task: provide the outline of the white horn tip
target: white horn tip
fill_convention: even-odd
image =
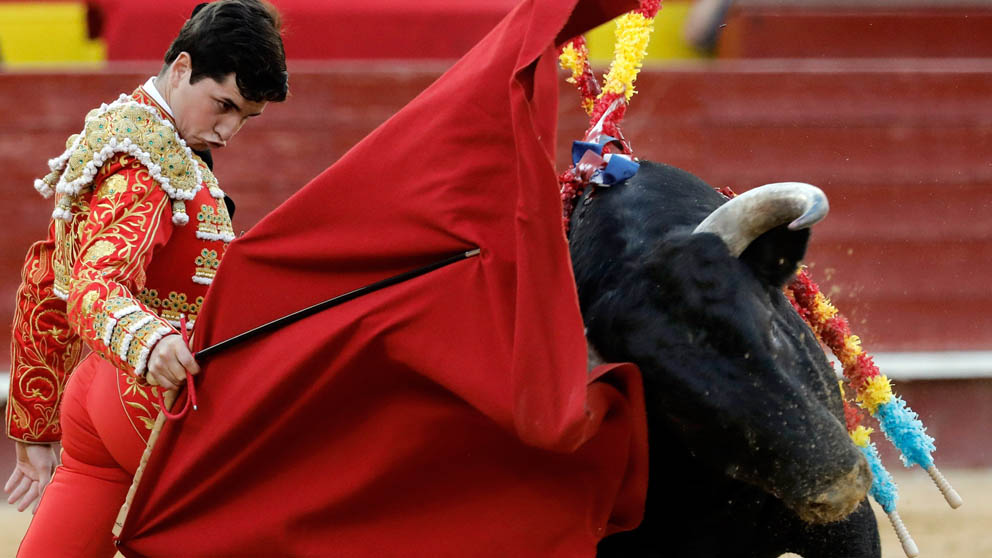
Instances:
[[[788,225],[789,230],[799,230],[811,227],[825,218],[829,210],[829,205],[826,197],[820,191],[820,195],[814,197],[808,210],[801,216]]]
[[[819,187],[803,182],[781,182],[764,185],[763,188],[798,192],[801,197],[805,198],[807,207],[805,212],[788,225],[789,230],[799,230],[811,227],[825,218],[829,211],[829,203],[826,195]]]

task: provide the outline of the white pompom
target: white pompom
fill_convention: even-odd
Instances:
[[[37,191],[45,198],[50,198],[54,193],[50,186],[41,179],[36,179],[34,182],[34,186]]]

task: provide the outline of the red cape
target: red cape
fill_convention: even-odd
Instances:
[[[594,556],[596,542],[607,533],[636,526],[642,514],[647,481],[647,441],[639,374],[632,365],[615,365],[587,373],[583,328],[561,222],[554,158],[558,77],[555,44],[637,5],[606,0],[526,0],[433,85],[230,247],[196,325],[195,346],[200,349],[297,309],[464,250],[481,247],[481,255],[347,303],[211,357],[197,383],[201,410],[163,428],[120,537],[124,556],[425,556],[563,557]]]

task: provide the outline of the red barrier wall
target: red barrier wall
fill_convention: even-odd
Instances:
[[[815,277],[846,313],[870,350],[992,349],[992,290],[986,284],[992,270],[992,220],[987,217],[992,201],[992,62],[795,63],[788,65],[744,62],[666,71],[646,71],[639,80],[625,130],[639,156],[668,162],[696,173],[712,183],[742,191],[765,182],[800,179],[822,187],[831,199],[832,213],[816,230],[809,256]],[[235,227],[246,229],[428,85],[443,70],[439,65],[378,66],[338,64],[294,71],[290,101],[269,107],[263,117],[250,124],[227,150],[215,154],[218,177],[239,204]],[[6,241],[0,245],[0,300],[12,301],[20,261],[29,243],[43,233],[51,205],[32,190],[32,180],[44,173],[45,161],[59,153],[65,137],[81,128],[81,116],[90,108],[143,81],[145,74],[125,71],[94,74],[0,74],[0,197],[0,218],[6,225]],[[562,88],[559,163],[565,165],[568,143],[581,134],[586,124],[573,92]],[[0,322],[9,323],[11,304],[1,304]]]
[[[784,5],[780,2],[770,1],[765,3],[753,1],[736,5],[728,15],[719,46],[719,56],[730,58],[827,58],[952,57],[979,58],[992,56],[992,10],[977,3],[956,6],[934,2],[928,6],[921,2],[908,1],[904,4],[864,2],[860,5],[800,4]]]
[[[949,379],[945,380],[899,381],[895,383],[895,390],[919,416],[928,432],[935,440],[936,451],[933,456],[938,467],[942,469],[967,467],[974,468],[992,466],[992,454],[989,450],[989,436],[982,426],[992,423],[992,379]],[[903,470],[897,451],[884,437],[872,419],[866,425],[874,427],[876,432],[872,437],[886,466],[890,471]],[[924,474],[917,469],[916,474]]]

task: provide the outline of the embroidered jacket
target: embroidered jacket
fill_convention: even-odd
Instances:
[[[176,332],[181,317],[194,324],[203,298],[229,242],[235,238],[223,195],[207,165],[189,149],[176,132],[174,120],[140,87],[132,94],[88,113],[83,132],[68,139],[66,152],[49,162],[50,173],[34,185],[46,198],[54,193],[56,204],[47,239],[31,246],[23,268],[13,327],[11,383],[6,415],[9,437],[28,442],[53,442],[61,438],[58,410],[66,380],[83,355],[84,345],[117,367],[121,403],[136,429],[146,439],[158,411],[154,389],[142,382],[150,353],[160,338]]]

